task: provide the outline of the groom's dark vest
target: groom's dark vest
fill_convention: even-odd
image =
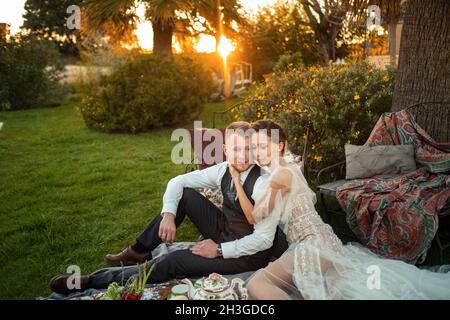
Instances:
[[[241,207],[238,199],[236,200],[231,197],[229,192],[231,184],[233,183],[231,175],[228,168],[227,168],[221,182],[221,189],[223,196],[223,201],[222,210],[228,223],[226,227],[231,236],[238,238],[251,234],[253,231],[253,226],[249,224]],[[255,165],[249,173],[243,185],[245,193],[252,204],[254,205],[254,200],[251,198],[255,183],[261,174],[261,169],[259,166]]]

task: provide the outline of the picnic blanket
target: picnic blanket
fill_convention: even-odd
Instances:
[[[102,293],[106,291],[106,289],[86,289],[88,290],[73,293],[68,295],[64,295],[56,293],[53,293],[48,296],[41,296],[36,298],[36,300],[90,300],[97,295]],[[175,242],[177,243],[168,244],[162,243],[156,248],[152,252],[152,256],[156,259],[164,255],[177,250],[183,250],[188,248],[194,243],[190,242]],[[154,289],[154,295],[152,300],[160,300],[159,291],[169,285],[179,281],[175,279],[173,279],[165,283],[148,285],[147,287]],[[222,275],[231,281],[234,278],[240,278],[245,281],[249,279],[254,272],[250,271],[237,274],[229,275]],[[189,279],[194,283],[199,277],[194,277]],[[120,285],[124,285],[121,282]],[[113,267],[109,269],[113,269]]]
[[[450,199],[450,142],[444,143],[437,143],[421,128],[406,110],[394,113],[386,113],[381,116],[367,141],[365,146],[413,144],[415,148],[415,156],[418,170],[401,175],[391,175],[377,176],[370,179],[354,180],[337,189],[337,198],[340,204],[347,214],[346,219],[349,226],[361,242],[371,250],[382,257],[402,260],[413,264],[423,262],[438,228],[438,214]]]

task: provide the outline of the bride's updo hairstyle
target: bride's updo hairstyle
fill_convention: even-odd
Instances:
[[[252,128],[255,132],[262,131],[268,135],[271,139],[273,143],[283,144],[283,147],[281,151],[281,153],[283,156],[287,148],[287,137],[285,132],[281,126],[275,122],[269,119],[265,120],[259,120],[255,122],[252,124]],[[273,133],[278,131],[278,141],[274,141],[273,134]],[[278,130],[276,131],[271,131],[273,130]]]

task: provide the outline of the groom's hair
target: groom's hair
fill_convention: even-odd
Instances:
[[[226,127],[225,132],[225,137],[229,134],[248,135],[248,131],[253,128],[249,125],[251,124],[245,121],[236,121],[238,122],[233,122]]]

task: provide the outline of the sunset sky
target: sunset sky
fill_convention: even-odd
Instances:
[[[25,5],[26,0],[0,0],[0,23],[5,22],[11,25],[11,33],[15,33],[19,31],[20,27],[23,23],[24,3]],[[140,46],[146,49],[152,49],[152,39],[151,32],[152,34],[151,24],[148,22],[142,21],[135,32],[139,40]],[[273,5],[277,0],[241,0],[244,8],[252,12],[256,12],[260,6]],[[214,38],[207,36],[201,36],[196,47],[198,51],[213,51],[215,47]],[[143,6],[138,9],[138,15],[143,16]]]
[[[24,5],[27,0],[0,0],[0,22],[5,22],[11,24],[12,32],[14,33],[18,31],[23,22],[22,16],[24,9]],[[240,0],[245,8],[252,11],[257,11],[258,7],[266,5],[271,5],[277,1],[275,0]]]
[[[25,0],[0,0],[0,23],[9,23],[11,26],[11,33],[15,33],[19,31],[20,27],[23,23],[22,14],[23,16]]]

